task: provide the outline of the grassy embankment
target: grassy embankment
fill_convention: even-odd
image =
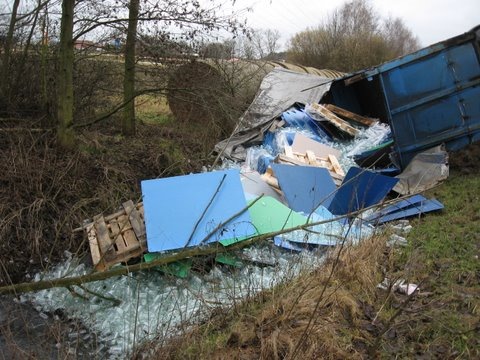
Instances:
[[[299,358],[309,359],[324,358],[431,358],[480,358],[480,352],[480,174],[474,150],[468,166],[454,167],[447,181],[426,194],[443,202],[446,208],[441,212],[412,220],[413,229],[407,236],[408,246],[389,248],[384,244],[388,235],[376,237],[356,247],[334,252],[323,268],[260,295],[235,308],[214,316],[207,322],[197,327],[186,336],[174,339],[156,352],[156,358],[200,359]],[[420,291],[408,296],[375,287],[385,278],[392,280],[402,279],[420,285]]]

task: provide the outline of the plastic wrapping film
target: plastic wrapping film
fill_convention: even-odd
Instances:
[[[302,134],[314,140],[317,140],[317,136],[310,131],[305,129],[301,130],[290,127],[277,130],[272,134],[266,137],[267,140],[265,145],[247,148],[246,165],[252,169],[263,173],[270,162],[279,154],[283,154],[286,146],[292,144],[295,134]],[[383,142],[391,135],[389,124],[377,123],[366,129],[362,129],[359,135],[354,139],[347,141],[332,141],[334,142],[323,141],[322,143],[340,151],[342,155],[338,160],[343,169],[347,172],[350,167],[357,166],[353,160],[352,156],[363,152]],[[230,162],[230,160],[225,161]]]
[[[345,241],[346,243],[356,244],[361,240],[369,237],[373,235],[375,229],[360,219],[355,219],[348,223],[344,223],[337,221],[328,222],[310,227],[305,230],[298,230],[278,236],[279,239],[286,240],[292,242],[312,245],[333,246],[337,245]],[[310,217],[312,223],[320,222],[334,219],[334,216],[324,207],[320,206]]]

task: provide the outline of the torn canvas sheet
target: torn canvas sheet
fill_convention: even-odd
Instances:
[[[239,120],[239,127],[235,134],[230,138],[222,141],[215,146],[215,150],[222,155],[222,157],[240,161],[244,161],[246,156],[246,148],[253,145],[260,145],[263,140],[263,133],[267,130],[270,125],[272,120],[278,116],[292,105],[297,102],[305,104],[315,102],[319,102],[325,93],[329,90],[332,79],[325,78],[314,75],[293,72],[285,69],[276,68],[266,75],[262,82],[255,98],[247,110]]]
[[[393,189],[396,192],[403,195],[418,193],[434,187],[449,176],[448,154],[444,149],[444,145],[439,145],[415,155],[415,156],[402,173],[395,177],[399,179],[399,181]]]

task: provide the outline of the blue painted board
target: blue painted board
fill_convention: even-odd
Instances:
[[[281,164],[272,164],[272,168],[278,181],[288,205],[294,211],[310,214],[320,205],[328,207],[336,190],[335,184],[329,172],[326,168],[322,168],[309,166],[296,166]]]
[[[143,197],[148,248],[149,252],[157,252],[178,249],[200,245],[207,236],[215,230],[217,226],[225,222],[232,216],[246,207],[246,202],[240,179],[240,175],[237,169],[143,181],[141,184]],[[215,242],[224,239],[244,238],[255,233],[255,229],[252,224],[249,212],[245,211],[213,234],[205,243]],[[218,186],[219,192],[214,196]],[[208,205],[213,197],[212,204]],[[223,184],[219,186],[224,177]]]
[[[312,250],[318,247],[316,245],[295,243],[289,241],[279,236],[275,236],[277,237],[274,237],[274,244],[279,247],[289,250],[297,252],[300,252],[306,250]]]
[[[418,194],[413,196],[406,198],[387,206],[365,218],[365,220],[370,222],[374,220],[384,216],[388,214],[393,213],[420,203],[427,199],[423,196]]]
[[[352,167],[348,172],[341,185],[334,196],[328,209],[335,215],[343,215],[380,203],[383,199],[391,190],[395,185],[399,179],[385,176],[363,169]]]
[[[434,199],[429,200],[425,199],[425,200],[415,204],[402,210],[390,213],[375,219],[372,221],[376,224],[382,224],[386,222],[407,218],[412,216],[416,216],[422,214],[443,209],[444,205],[438,201]]]
[[[310,130],[315,135],[315,140],[320,142],[331,141],[333,140],[331,136],[327,132],[325,128],[324,128],[308,115],[303,109],[299,110],[293,107],[286,111],[282,113],[282,119],[286,122],[288,126],[298,128],[304,130]]]

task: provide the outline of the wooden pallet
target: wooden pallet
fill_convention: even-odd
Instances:
[[[342,108],[339,107],[332,104],[328,104],[324,105],[324,107],[333,113],[344,118],[349,121],[353,122],[357,124],[369,127],[373,125],[377,120],[372,118],[359,115]]]
[[[292,151],[291,147],[286,146],[285,151],[285,155],[280,154],[276,157],[275,162],[280,163],[287,164],[304,166],[306,165],[310,166],[323,167],[329,170],[330,173],[336,184],[339,185],[342,181],[345,176],[345,173],[341,167],[337,159],[334,155],[329,155],[325,157],[321,157],[317,156],[313,151],[308,150],[304,153],[300,153]]]
[[[95,216],[92,223],[85,225],[85,229],[87,233],[93,264],[98,271],[103,271],[118,263],[125,262],[132,258],[141,256],[146,251],[146,235],[144,217],[143,203],[135,204],[131,200],[122,204],[122,210],[116,213],[107,216],[99,215]]]
[[[321,117],[327,121],[340,130],[348,134],[353,137],[357,136],[360,131],[353,127],[346,121],[340,118],[331,111],[325,107],[319,104],[313,103],[311,106],[311,110],[321,115]]]

